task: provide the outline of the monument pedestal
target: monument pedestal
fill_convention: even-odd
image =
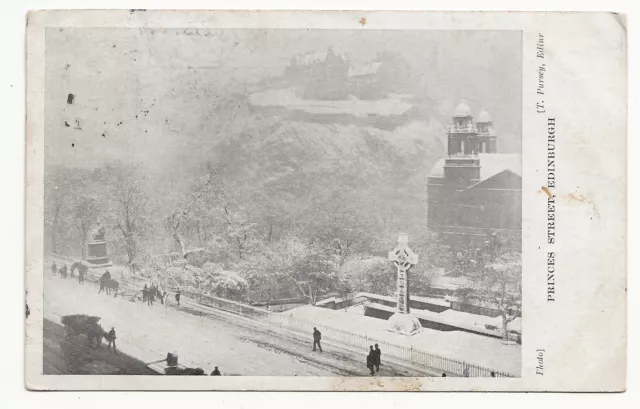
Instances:
[[[422,328],[418,318],[410,314],[397,312],[388,319],[389,326],[388,330],[390,331],[399,333],[405,335],[413,335],[419,332]]]
[[[104,240],[95,240],[87,243],[88,251],[87,262],[93,265],[109,265],[109,260],[107,254],[107,242]]]

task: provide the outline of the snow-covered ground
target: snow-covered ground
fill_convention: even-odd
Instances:
[[[521,346],[516,344],[503,345],[500,339],[474,334],[462,331],[441,331],[425,328],[419,333],[410,337],[387,331],[388,324],[385,320],[361,315],[345,313],[344,310],[333,310],[310,306],[304,306],[283,313],[294,317],[339,330],[362,335],[368,335],[370,339],[382,341],[401,346],[411,347],[440,356],[463,361],[516,375],[520,373],[521,363]],[[326,336],[330,338],[329,330],[325,330]]]
[[[364,376],[368,373],[365,366],[366,350],[361,354],[325,345],[325,353],[311,352],[311,327],[308,340],[299,336],[284,336],[275,329],[271,331],[240,317],[235,321],[227,315],[196,315],[172,307],[166,308],[157,303],[152,306],[128,301],[124,298],[97,294],[97,286],[89,282],[80,286],[76,280],[65,280],[46,272],[44,276],[45,293],[44,300],[44,317],[59,323],[62,315],[85,314],[100,316],[102,327],[108,331],[113,325],[117,333],[118,349],[145,362],[150,362],[164,358],[169,351],[177,351],[181,363],[188,366],[201,367],[209,374],[216,365],[226,375],[293,376],[298,375],[329,376],[333,375],[354,376]],[[386,365],[380,371],[381,376],[425,376],[424,372],[418,372],[402,367]]]
[[[252,105],[265,107],[278,106],[293,110],[301,110],[309,113],[322,114],[348,114],[360,117],[365,117],[372,114],[384,116],[395,115],[401,115],[408,111],[412,106],[404,100],[404,96],[400,95],[393,95],[386,99],[372,100],[360,100],[354,97],[346,100],[329,101],[325,100],[308,100],[297,97],[291,89],[278,89],[252,93],[249,98]]]

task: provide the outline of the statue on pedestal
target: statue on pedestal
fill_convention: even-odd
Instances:
[[[104,226],[102,226],[99,221],[97,227],[94,231],[93,238],[94,241],[105,241],[105,231]]]
[[[397,268],[397,302],[396,313],[389,318],[390,331],[392,331],[407,335],[412,335],[420,331],[421,325],[418,319],[410,314],[409,299],[410,294],[409,287],[409,271],[412,266],[416,265],[418,261],[418,257],[408,246],[408,235],[401,232],[398,238],[397,245],[388,255],[389,261]]]
[[[103,225],[98,221],[96,228],[92,232],[91,236],[93,240],[87,243],[88,251],[87,263],[88,262],[95,265],[110,265],[109,260],[107,254],[107,243],[105,237],[106,231]]]

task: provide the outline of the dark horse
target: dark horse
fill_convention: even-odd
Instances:
[[[61,277],[62,278],[66,279],[68,275],[68,270],[66,265],[63,265],[58,271]]]
[[[109,271],[106,271],[99,279],[100,288],[98,293],[105,291],[108,296],[111,290],[115,290],[114,298],[116,296],[119,288],[119,283],[111,278],[111,275]]]
[[[84,283],[86,274],[88,270],[88,266],[82,262],[78,261],[77,261],[70,267],[71,277],[74,277],[73,273],[76,268],[78,269],[78,280],[79,284],[83,284]]]
[[[112,290],[113,292],[114,290],[114,298],[116,297],[119,289],[119,282],[113,279],[109,279],[104,281],[104,288],[107,294],[110,294]]]

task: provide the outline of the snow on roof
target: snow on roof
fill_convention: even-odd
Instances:
[[[468,286],[470,283],[469,279],[462,276],[458,277],[452,277],[441,275],[442,276],[437,276],[433,278],[431,285],[436,288],[440,288],[444,289],[455,290],[459,288]]]
[[[521,156],[517,154],[490,154],[482,153],[477,155],[480,160],[480,180],[483,181],[488,179],[506,170],[508,170],[519,176],[522,176]],[[447,158],[442,158],[434,166],[429,176],[432,177],[444,177],[444,166]]]
[[[353,295],[351,299],[365,298],[375,300],[379,300],[396,303],[397,299],[396,297],[388,296],[377,294],[362,292],[358,292]],[[410,295],[410,300],[430,304],[448,307],[450,306],[450,303],[441,298],[427,297],[420,296]],[[316,306],[322,306],[329,303],[334,302],[340,302],[344,301],[344,298],[331,297],[326,299],[316,302]]]
[[[368,75],[375,74],[378,70],[382,64],[382,62],[370,62],[367,64],[349,68],[348,77],[355,77]]]
[[[455,110],[454,116],[457,117],[464,117],[471,116],[471,110],[469,106],[467,105],[465,101],[461,101],[457,106]]]
[[[492,336],[502,336],[502,317],[492,317],[449,309],[439,313],[428,310],[424,310],[412,308],[411,314],[421,319],[463,329]],[[376,303],[367,303],[365,306],[393,313],[396,311],[395,307],[391,307]],[[509,330],[514,330],[521,333],[520,318],[516,318],[513,322],[509,324]],[[491,327],[495,327],[496,329],[487,328],[487,325]]]
[[[424,303],[429,304],[447,307],[450,307],[450,302],[442,298],[428,297],[410,295],[410,300],[413,300]]]

